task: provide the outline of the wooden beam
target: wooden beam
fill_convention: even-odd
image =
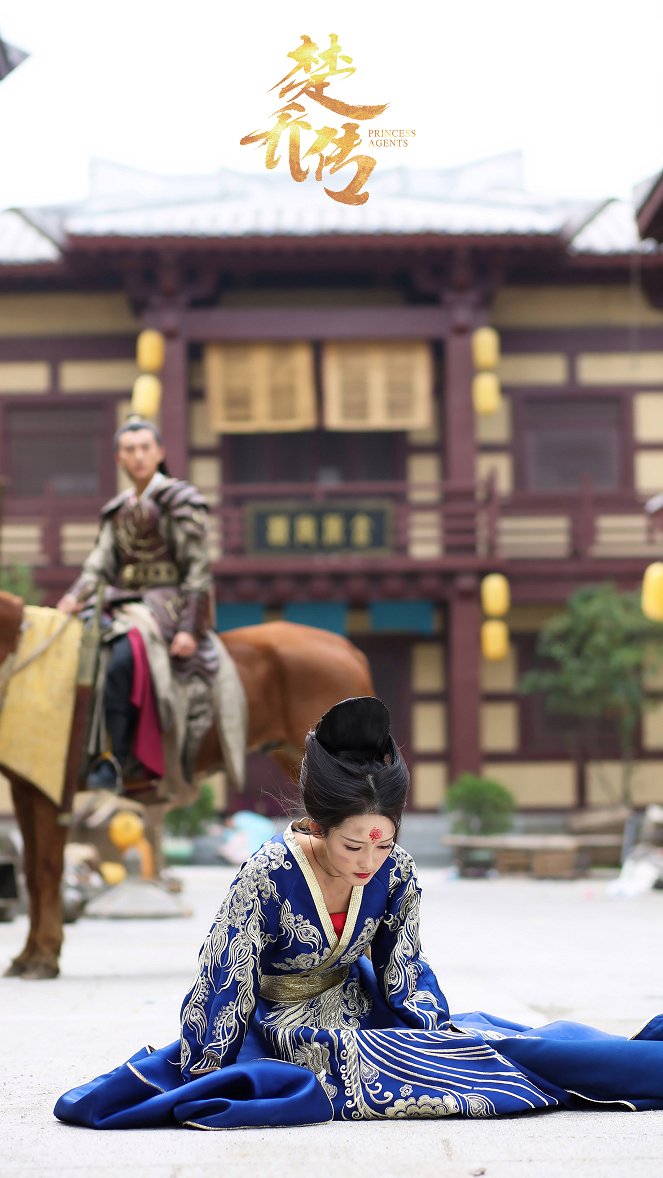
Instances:
[[[267,340],[410,339],[443,339],[447,331],[447,317],[441,308],[433,306],[399,307],[229,309],[219,308],[201,308],[184,310],[181,320],[182,337],[191,342],[230,342]]]

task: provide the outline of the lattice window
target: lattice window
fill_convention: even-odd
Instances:
[[[618,398],[587,397],[582,399],[556,396],[545,400],[532,398],[524,403],[519,414],[522,455],[520,483],[523,489],[534,491],[552,491],[578,487],[585,477],[589,477],[595,487],[608,490],[627,484],[625,445],[625,423],[623,402]]]
[[[407,430],[428,428],[432,420],[432,366],[430,348],[424,342],[408,343],[395,342],[363,343],[331,343],[325,345],[323,355],[324,422],[326,428],[336,430]]]
[[[5,412],[8,490],[12,497],[40,497],[48,484],[59,496],[100,496],[110,490],[105,478],[103,454],[108,442],[105,436],[105,415],[103,407],[48,405],[41,403],[24,408],[8,407]]]
[[[313,361],[311,347],[307,344],[261,344],[208,345],[205,350],[205,385],[210,427],[218,433],[253,433],[314,429],[317,423]]]

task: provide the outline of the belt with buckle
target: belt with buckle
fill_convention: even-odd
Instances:
[[[150,563],[126,565],[121,572],[121,579],[124,586],[128,588],[136,588],[173,585],[177,585],[180,580],[179,570],[173,562],[163,561],[157,561]]]

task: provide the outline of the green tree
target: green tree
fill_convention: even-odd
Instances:
[[[35,584],[32,569],[28,566],[14,564],[0,568],[0,590],[19,596],[28,604],[40,604],[41,593]]]
[[[654,702],[647,694],[648,677],[663,657],[663,626],[647,620],[642,613],[638,593],[620,593],[612,583],[580,588],[569,597],[565,610],[548,621],[539,633],[537,653],[547,665],[521,676],[520,687],[523,694],[544,693],[546,711],[587,721],[579,730],[578,747],[585,755],[598,721],[613,723],[618,737],[621,759],[621,796],[624,803],[631,804],[631,781],[634,764],[635,739],[642,712]]]
[[[204,833],[215,815],[214,789],[209,783],[202,783],[199,794],[196,800],[187,806],[176,808],[167,812],[164,821],[164,825],[167,832],[174,837],[194,838]]]
[[[512,827],[515,808],[515,799],[512,793],[499,782],[469,773],[463,773],[448,789],[445,802],[445,809],[450,813],[452,822],[451,828],[453,833],[472,835],[490,835],[503,833]]]

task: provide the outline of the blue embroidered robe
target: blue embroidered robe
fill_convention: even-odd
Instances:
[[[536,1030],[480,1013],[450,1017],[444,995],[421,950],[419,938],[419,890],[412,858],[397,845],[369,883],[353,889],[343,935],[337,938],[317,880],[290,827],[263,845],[240,869],[200,951],[197,974],[181,1008],[181,1040],[158,1051],[143,1049],[124,1065],[60,1097],[54,1112],[61,1119],[95,1127],[141,1127],[175,1123],[208,1128],[317,1123],[328,1120],[513,1114],[589,1102],[639,1109],[663,1108],[663,1016],[653,1020],[631,1041],[578,1024],[558,1022]]]

